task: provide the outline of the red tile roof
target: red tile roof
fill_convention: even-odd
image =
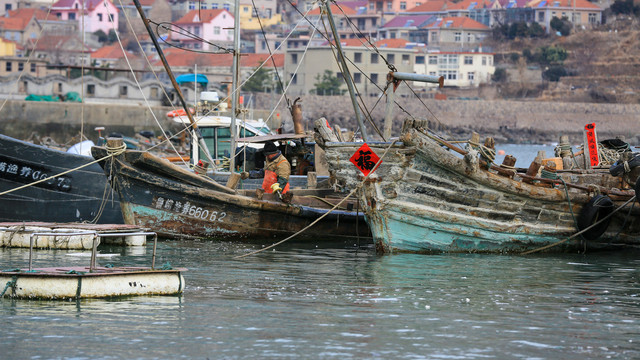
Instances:
[[[426,28],[448,28],[469,29],[484,30],[490,28],[485,25],[481,23],[467,17],[446,17],[441,20],[436,22]]]
[[[30,21],[34,16],[38,20],[43,20],[47,19],[47,12],[39,9],[31,8],[19,8],[21,9],[11,10],[8,13],[8,17],[13,18],[18,18],[23,19],[27,22]],[[57,17],[49,12],[49,19],[53,19]]]
[[[460,10],[475,9],[490,8],[494,5],[492,0],[463,0],[457,3],[451,3],[447,5],[447,10]]]
[[[588,9],[593,9],[604,10],[597,5],[586,0],[557,0],[559,6],[555,6],[554,4],[556,0],[546,0],[546,5],[541,8],[547,8],[560,7],[565,8]],[[529,7],[534,8],[539,7],[539,4],[544,0],[534,0],[526,4]]]
[[[91,54],[91,58],[96,59],[110,59],[115,60],[120,59],[124,59],[124,55],[120,46],[116,44],[112,45],[101,47],[103,48],[98,49]],[[133,54],[127,51],[127,57],[130,59],[137,57]]]
[[[233,58],[232,54],[206,54],[177,49],[166,49],[165,56],[170,66],[175,67],[187,67],[192,66],[196,63],[201,66],[219,67],[232,66]],[[240,59],[241,67],[250,67],[254,68],[261,65],[268,57],[268,54],[242,54]],[[274,59],[277,67],[284,67],[284,54],[274,54]],[[270,58],[263,67],[273,68],[273,61]],[[162,66],[162,62],[158,61],[153,65]]]
[[[405,48],[408,41],[404,39],[399,39],[395,38],[397,39],[386,39],[380,40],[375,43],[376,47],[397,48]]]
[[[447,1],[445,0],[430,0],[420,5],[408,10],[408,12],[439,12],[447,8]]]
[[[353,15],[358,14],[356,10],[343,4],[341,4],[339,8],[336,4],[332,4],[331,7],[331,12],[332,12],[334,16],[339,16],[343,15],[343,13],[347,15]],[[308,14],[309,15],[320,15],[321,11],[321,7],[320,6],[311,10]]]
[[[207,9],[197,10],[198,9],[190,11],[177,21],[175,23],[197,23],[201,22],[206,24],[221,14],[226,13],[233,18],[233,15],[227,11],[223,9]]]
[[[1,19],[0,17],[0,29],[6,30],[19,31],[23,31],[26,26],[28,22],[23,19],[17,18],[6,18],[2,17]]]

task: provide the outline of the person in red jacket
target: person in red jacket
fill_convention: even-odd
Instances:
[[[274,143],[269,141],[265,143],[263,150],[265,157],[265,164],[264,169],[256,170],[249,172],[244,172],[240,175],[242,179],[251,178],[259,178],[264,177],[262,185],[262,189],[264,193],[277,193],[282,200],[286,202],[290,202],[289,185],[289,179],[291,172],[291,165],[278,149]]]

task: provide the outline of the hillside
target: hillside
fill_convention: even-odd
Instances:
[[[592,31],[577,29],[569,36],[551,36],[541,39],[517,39],[513,41],[490,44],[497,53],[496,66],[507,68],[509,75],[508,83],[498,85],[500,97],[515,98],[532,98],[543,101],[618,103],[640,103],[640,20],[625,16],[609,20],[608,24],[603,25]],[[546,46],[561,47],[567,51],[567,57],[562,64],[569,75],[560,78],[558,82],[543,80],[541,74],[547,67],[527,62],[522,58],[514,61],[513,53],[521,54],[528,49],[532,51]]]

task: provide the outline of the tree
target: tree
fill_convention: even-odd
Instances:
[[[94,36],[95,34],[97,37],[99,42],[103,43],[107,41],[108,39],[107,34],[103,33],[105,32],[101,30],[98,30],[94,32]]]
[[[562,19],[556,18],[558,17],[553,17],[550,23],[550,27],[558,32],[563,36],[567,36],[571,33],[572,25],[569,21],[567,17],[563,17]]]
[[[273,72],[263,67],[258,69],[254,69],[254,73],[252,77],[247,80],[242,87],[243,91],[254,92],[270,92],[273,87],[274,83],[273,76]]]
[[[108,38],[107,40],[109,44],[111,44],[118,41],[116,40],[118,40],[116,32],[112,29],[109,30]]]
[[[344,90],[340,89],[342,84],[342,80],[336,76],[333,76],[333,72],[329,70],[325,70],[323,74],[319,74],[315,77],[316,81],[314,90],[317,95],[340,95],[344,93]]]
[[[561,65],[553,65],[543,72],[542,75],[543,79],[550,81],[557,82],[561,77],[569,75],[566,69]]]
[[[502,83],[507,81],[508,75],[505,69],[503,68],[496,68],[494,73],[492,76],[492,81],[496,82],[497,83]]]

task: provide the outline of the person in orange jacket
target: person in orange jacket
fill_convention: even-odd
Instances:
[[[249,172],[244,172],[240,175],[242,179],[251,178],[259,178],[264,177],[262,185],[262,189],[264,193],[277,193],[282,200],[286,202],[290,201],[289,187],[289,179],[291,172],[291,165],[278,149],[274,143],[269,141],[265,143],[263,150],[266,159],[264,169],[256,170]]]

